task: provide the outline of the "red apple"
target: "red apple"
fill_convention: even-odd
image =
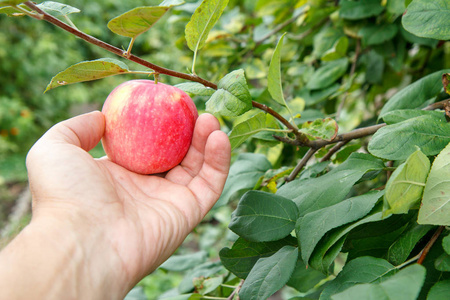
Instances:
[[[190,146],[195,124],[198,115],[195,105],[190,97],[185,92],[175,87],[161,83],[155,83],[149,80],[131,80],[117,86],[108,96],[103,106],[102,111],[105,116],[106,122],[105,132],[102,143],[107,156],[114,162],[131,171],[142,174],[151,174],[165,172],[179,164],[185,156]]]

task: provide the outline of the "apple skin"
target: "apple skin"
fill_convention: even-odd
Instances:
[[[111,161],[133,172],[141,174],[153,174],[168,171],[180,163],[185,156],[190,146],[198,113],[192,99],[183,91],[175,87],[161,83],[156,84],[150,80],[133,80],[122,83],[110,93],[105,102],[102,109],[106,122],[104,135],[102,139],[103,148]]]

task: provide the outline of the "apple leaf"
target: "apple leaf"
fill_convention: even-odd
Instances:
[[[431,168],[425,187],[422,201],[422,205],[419,211],[418,220],[418,224],[426,224],[450,226],[450,186],[448,183],[448,179],[450,176],[450,144],[448,144],[435,159]]]
[[[427,114],[413,118],[394,124],[383,127],[377,131],[369,142],[368,149],[371,154],[378,157],[390,160],[401,160],[406,159],[419,147],[424,154],[428,156],[438,154],[440,150],[450,142],[450,124],[442,120],[442,118]]]
[[[202,48],[205,44],[209,33],[212,28],[218,20],[226,7],[228,3],[228,0],[203,0],[199,7],[195,11],[187,25],[186,24],[185,35],[188,47],[193,51],[196,52]]]
[[[211,96],[214,94],[215,90],[211,88],[205,86],[200,83],[194,82],[187,82],[179,84],[178,84],[174,86],[182,90],[187,93],[200,96]]]
[[[338,130],[338,126],[335,120],[330,118],[324,119],[318,119],[313,122],[309,121],[302,124],[302,128],[299,129],[299,131],[305,134],[312,139],[322,139],[330,141],[336,137]]]
[[[234,126],[231,132],[229,134],[228,133],[232,149],[233,150],[235,149],[244,142],[250,137],[262,131],[271,130],[271,128],[267,128],[266,115],[264,112],[260,112],[252,117]]]
[[[417,207],[421,198],[430,167],[430,161],[419,149],[417,151],[411,154],[406,161],[402,164],[393,172],[386,185],[386,192],[384,198],[384,204],[383,215],[407,213],[411,208]]]
[[[206,103],[206,111],[213,113],[217,113],[223,116],[228,116],[233,117],[238,116],[248,111],[252,108],[252,101],[243,70],[239,69],[228,74],[219,81],[218,85],[218,89]]]
[[[95,80],[115,75],[129,72],[127,65],[120,61],[114,59],[106,58],[81,62],[70,67],[54,76],[44,92],[60,86],[81,82]]]
[[[414,0],[407,8],[405,15],[402,18],[402,26],[408,31],[420,37],[431,38],[439,40],[446,40],[450,39],[450,25],[448,21],[450,18],[450,2],[447,0]]]
[[[5,14],[10,17],[16,17],[25,16],[26,14],[15,8],[10,6],[5,6],[7,7],[1,7],[0,10],[0,14],[4,13]],[[25,5],[20,5],[21,8],[27,10],[31,12]]]
[[[272,57],[269,68],[268,79],[268,90],[273,99],[283,106],[287,106],[283,93],[282,86],[281,75],[280,62],[281,58],[281,54],[280,54],[285,34],[283,34],[279,40]]]
[[[434,284],[430,290],[427,296],[427,300],[439,300],[446,299],[450,293],[450,280],[443,280],[445,281],[440,281]]]
[[[0,7],[11,6],[17,5],[26,1],[21,0],[0,0]]]
[[[378,283],[368,283],[356,285],[353,286],[340,293],[336,294],[331,297],[334,300],[348,300],[371,299],[379,299],[386,300],[390,299],[407,300],[415,300],[418,296],[425,279],[426,269],[422,265],[414,264],[403,269],[385,281]]]
[[[294,270],[298,256],[298,248],[291,246],[285,246],[269,257],[259,259],[250,272],[241,289],[238,296],[242,299],[254,300],[267,299],[286,284]]]
[[[173,5],[169,6],[153,6],[137,7],[121,15],[110,20],[107,25],[110,30],[115,33],[119,35],[134,38],[150,29]]]
[[[68,5],[56,2],[50,1],[46,1],[37,5],[38,7],[49,14],[53,15],[54,16],[66,16],[73,13],[79,13],[80,11],[79,9]]]
[[[322,89],[330,86],[346,73],[348,65],[348,58],[342,58],[328,62],[326,62],[313,73],[306,86],[310,90]]]
[[[445,92],[448,94],[450,94],[450,89],[449,85],[450,79],[450,73],[444,73],[442,76],[442,81],[444,88]]]
[[[291,200],[278,195],[260,191],[250,191],[242,196],[236,209],[232,214],[229,228],[234,232],[248,241],[263,242],[273,241],[281,239],[289,235],[294,229],[298,215],[298,210],[296,204]]]
[[[443,249],[444,249],[446,253],[450,255],[450,235],[447,235],[447,236],[443,238],[442,243]]]
[[[357,20],[379,15],[384,9],[384,7],[380,2],[380,0],[369,0],[359,1],[345,0],[341,0],[339,4],[341,6],[339,14],[342,19]]]

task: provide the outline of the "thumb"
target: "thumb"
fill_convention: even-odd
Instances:
[[[81,148],[86,151],[88,151],[95,147],[101,139],[104,133],[105,127],[105,122],[104,115],[99,111],[92,112],[77,116],[54,125],[37,143],[47,143],[53,144],[58,143],[66,143],[74,145]]]

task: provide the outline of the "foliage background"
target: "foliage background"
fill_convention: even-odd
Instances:
[[[285,96],[294,112],[302,115],[302,121],[328,117],[338,117],[340,132],[346,132],[355,128],[375,124],[379,113],[385,102],[401,89],[426,75],[450,67],[450,43],[416,37],[405,31],[401,24],[401,16],[410,1],[396,0],[379,1],[384,5],[383,13],[360,20],[342,21],[337,10],[336,1],[276,0],[269,1],[231,0],[200,55],[196,68],[197,74],[215,83],[232,70],[244,69],[252,97],[259,102],[272,106],[286,116],[288,112],[272,100],[267,90],[267,76],[270,62],[278,40],[283,32],[287,32],[281,55],[282,82]],[[0,49],[0,162],[0,228],[5,225],[12,206],[26,186],[26,171],[24,163],[27,151],[43,132],[58,121],[92,109],[99,109],[113,87],[126,80],[143,77],[134,75],[116,76],[97,81],[71,85],[42,94],[46,86],[56,73],[78,62],[105,57],[118,58],[103,50],[74,37],[49,24],[28,18],[10,18],[0,14],[0,42],[7,46]],[[138,38],[133,48],[133,53],[158,65],[183,72],[190,72],[193,53],[187,48],[184,33],[185,26],[200,1],[187,1],[184,5],[173,9],[148,32]],[[231,213],[243,192],[232,188],[229,192],[230,205],[215,209],[186,241],[177,255],[201,253],[199,260],[188,258],[197,264],[217,262],[219,251],[223,246],[230,246],[237,236],[227,229]],[[83,31],[109,43],[127,49],[128,39],[114,34],[105,27],[109,20],[134,7],[144,5],[158,5],[160,1],[122,1],[114,0],[92,1],[64,1],[81,9],[82,13],[73,15],[72,20]],[[264,154],[270,167],[259,171],[259,177],[269,169],[278,170],[294,166],[308,149],[274,143],[265,135],[249,141],[233,152],[233,162],[242,153]],[[184,285],[189,292],[189,283],[195,275],[188,272],[195,264],[178,271],[169,266],[144,279],[132,297],[153,299],[162,292]],[[335,82],[322,89],[323,94],[308,92],[307,85],[315,71],[326,60],[332,60],[347,56],[351,62]],[[367,146],[367,140],[353,142],[332,160],[336,165],[345,161],[350,153]],[[370,182],[358,185],[350,192],[355,195],[382,185],[385,179],[383,174]],[[229,131],[233,126],[255,114],[252,110],[239,118],[221,118],[224,131]],[[296,15],[305,3],[312,5],[306,17]],[[194,97],[198,110],[205,110],[205,97]],[[170,84],[184,82],[176,78],[162,76],[161,80]],[[374,26],[386,26],[382,34],[377,36],[371,31]],[[349,44],[341,51],[335,47],[340,38]],[[225,271],[210,264],[206,270],[214,270],[216,275]],[[335,269],[339,271],[346,257],[339,257]],[[297,294],[291,289],[284,289],[284,298]],[[94,156],[102,156],[102,148],[98,147],[92,151]],[[15,227],[24,226],[29,219],[26,215]],[[3,235],[4,243],[14,235],[13,231]],[[317,169],[315,176],[328,168],[322,164],[323,169]],[[362,28],[366,28],[366,33],[356,38]],[[271,32],[281,24],[285,25],[279,31]],[[326,153],[318,151],[316,161]],[[134,69],[138,70],[142,67],[128,63]],[[263,186],[262,190],[270,190],[270,186]]]

